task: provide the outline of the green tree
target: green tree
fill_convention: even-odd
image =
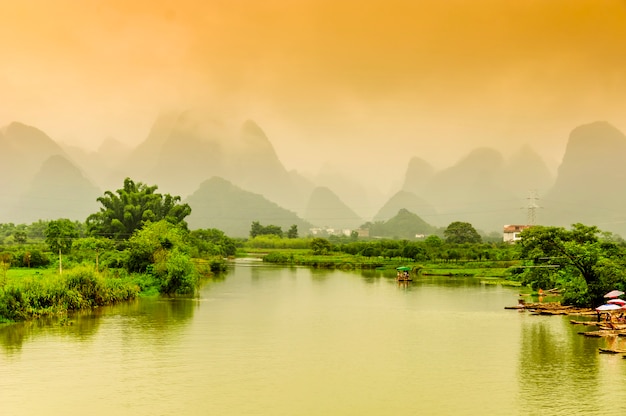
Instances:
[[[599,240],[600,230],[594,226],[587,226],[578,223],[573,225],[571,231],[561,227],[553,227],[535,226],[524,230],[521,234],[521,240],[517,243],[521,258],[531,261],[531,266],[522,273],[522,279],[529,281],[537,280],[544,284],[547,280],[552,284],[559,284],[565,287],[564,303],[573,304],[580,306],[596,306],[604,302],[603,295],[610,290],[617,288],[624,289],[624,282],[621,277],[623,268],[619,249],[613,242]],[[584,283],[581,287],[580,281]]]
[[[331,244],[328,240],[321,238],[313,238],[310,245],[312,251],[314,255],[321,255],[326,254],[331,251]]]
[[[97,235],[117,239],[128,239],[136,230],[140,229],[148,222],[157,222],[163,220],[175,225],[180,225],[186,228],[187,224],[184,220],[192,211],[189,205],[180,203],[181,197],[157,193],[157,186],[149,186],[140,182],[136,183],[129,178],[125,178],[123,187],[115,192],[107,191],[96,200],[102,204],[100,211],[90,215],[87,219],[87,230],[92,235]]]
[[[30,224],[27,228],[28,237],[31,239],[42,240],[45,238],[45,232],[49,221],[39,220],[38,221]]]
[[[294,239],[294,238],[298,238],[298,231],[297,224],[296,226],[295,224],[291,226],[287,232],[287,238]]]
[[[17,231],[13,234],[14,238],[14,241],[18,244],[25,244],[27,241],[27,235],[26,231]]]
[[[274,225],[269,225],[265,226],[261,225],[259,221],[253,221],[251,225],[250,234],[251,239],[261,235],[275,235],[282,238],[283,234],[281,227]]]
[[[250,233],[249,234],[251,238],[255,238],[257,236],[262,234],[263,228],[259,221],[253,221],[251,225]]]
[[[402,256],[408,258],[416,260],[421,260],[425,258],[426,251],[422,246],[422,242],[418,243],[409,243],[404,246],[402,250]]]
[[[113,241],[109,239],[100,237],[87,237],[79,239],[74,242],[74,249],[81,252],[87,252],[89,256],[93,255],[95,258],[95,270],[99,272],[99,264],[100,254],[105,251],[113,249]]]
[[[268,225],[264,227],[263,231],[263,235],[275,235],[282,238],[283,236],[283,232],[281,227],[280,226],[272,225]]]
[[[70,252],[73,242],[73,240],[79,236],[76,225],[68,219],[59,219],[48,223],[46,231],[46,237],[45,241],[53,252],[58,252],[59,258],[59,274],[62,274],[62,254],[66,254]]]
[[[444,231],[444,235],[446,242],[451,243],[463,244],[464,243],[481,243],[482,241],[481,237],[478,233],[470,223],[457,221],[451,223]]]
[[[152,275],[157,282],[160,292],[165,294],[178,293],[193,293],[197,285],[198,279],[198,273],[189,255],[191,248],[187,241],[188,231],[180,226],[174,225],[164,220],[154,223],[148,223],[141,229],[136,231],[128,241],[129,251],[128,267],[130,271],[141,272],[146,272]]]
[[[48,223],[45,235],[45,241],[53,252],[58,253],[66,254],[70,252],[73,243],[73,239],[78,238],[79,235],[75,224],[70,219],[59,219]]]
[[[215,229],[200,229],[191,231],[190,235],[192,245],[195,246],[200,257],[211,256],[235,256],[237,248],[235,240],[228,237],[221,230]]]

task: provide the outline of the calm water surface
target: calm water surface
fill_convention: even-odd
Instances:
[[[150,299],[103,309],[95,313],[72,317],[73,326],[62,326],[56,321],[41,321],[0,328],[0,415],[470,415],[603,415],[619,412],[626,401],[626,361],[619,356],[599,354],[597,348],[609,345],[626,349],[626,339],[592,339],[577,334],[583,327],[571,325],[568,317],[543,317],[503,309],[517,302],[516,289],[482,284],[474,279],[420,278],[405,287],[375,271],[369,273],[280,268],[238,262],[224,278],[207,282],[196,299]]]

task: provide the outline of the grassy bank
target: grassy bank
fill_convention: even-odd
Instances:
[[[4,283],[0,290],[0,322],[11,322],[31,319],[48,315],[60,315],[72,311],[88,309],[133,299],[138,296],[143,286],[149,290],[149,283],[137,276],[112,276],[107,273],[96,273],[93,268],[79,267],[60,274],[52,269],[35,270],[31,269],[10,269],[6,275]]]
[[[456,277],[466,276],[490,279],[505,279],[510,278],[510,267],[516,264],[516,261],[506,262],[473,261],[473,262],[420,263],[404,258],[394,258],[370,257],[340,253],[336,253],[321,255],[313,255],[310,250],[268,250],[264,251],[249,251],[247,255],[260,257],[266,262],[275,264],[307,266],[317,268],[340,269],[385,269],[394,270],[399,266],[408,266],[423,275],[432,275]]]
[[[338,269],[343,269],[347,270],[354,269],[374,269],[387,266],[392,267],[395,263],[383,259],[345,254],[311,255],[309,250],[300,251],[298,250],[290,251],[272,251],[265,254],[261,254],[257,252],[253,254],[261,256],[264,262],[287,265],[295,265],[306,266],[315,268]]]

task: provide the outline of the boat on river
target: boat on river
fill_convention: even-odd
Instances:
[[[397,280],[400,281],[412,281],[412,278],[410,274],[411,268],[407,266],[401,266],[396,268],[397,272]]]

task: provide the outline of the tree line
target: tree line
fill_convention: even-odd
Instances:
[[[161,293],[193,293],[201,274],[225,269],[224,257],[236,255],[238,249],[243,246],[309,250],[313,256],[340,253],[356,256],[406,259],[415,262],[512,262],[511,277],[535,289],[559,288],[564,291],[563,302],[588,307],[603,301],[603,294],[614,289],[625,290],[626,253],[623,239],[592,226],[574,224],[572,228],[535,226],[524,230],[517,244],[485,242],[471,224],[459,221],[450,223],[441,236],[431,235],[421,240],[375,239],[360,238],[355,232],[348,236],[301,237],[295,224],[286,233],[278,226],[253,221],[250,227],[250,238],[246,241],[230,238],[218,229],[189,230],[185,219],[192,211],[179,197],[159,193],[156,188],[127,178],[117,191],[106,191],[97,201],[102,205],[99,211],[88,216],[84,222],[62,219],[38,222],[28,225],[0,224],[0,274],[0,289],[6,282],[6,270],[10,267],[58,267],[61,274],[64,267],[90,263],[98,273],[105,270],[144,276],[141,285],[154,287]]]

